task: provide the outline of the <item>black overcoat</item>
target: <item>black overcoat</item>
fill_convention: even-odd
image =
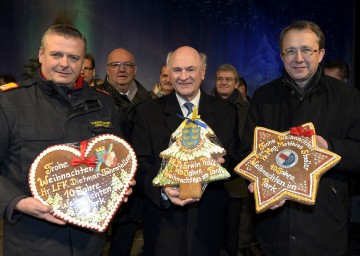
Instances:
[[[177,114],[183,115],[174,92],[169,95],[141,105],[136,113],[135,118],[133,145],[138,158],[139,166],[136,178],[138,187],[145,194],[144,247],[145,255],[219,255],[223,241],[225,209],[228,198],[222,181],[210,183],[206,189],[200,201],[183,207],[172,205],[162,199],[160,189],[152,185],[152,181],[159,171],[161,160],[159,153],[168,147],[171,134],[176,130],[183,120]],[[227,151],[225,158],[226,166],[231,173],[237,161],[237,155],[234,147],[238,140],[237,129],[237,118],[234,109],[226,102],[201,92],[199,107],[199,113],[202,119],[213,129],[223,146]]]
[[[262,244],[266,255],[286,256],[325,255],[343,255],[346,251],[347,235],[348,183],[348,173],[360,171],[360,95],[357,89],[331,77],[323,75],[320,66],[311,83],[311,87],[304,96],[300,97],[284,76],[269,83],[258,89],[254,94],[249,110],[244,139],[246,147],[251,148],[253,137],[253,131],[256,125],[283,132],[305,123],[313,122],[316,133],[327,140],[329,149],[342,157],[338,165],[324,174],[320,182],[316,203],[313,207],[289,201],[283,206],[274,211],[270,210],[258,215],[259,219],[257,227],[257,237]]]

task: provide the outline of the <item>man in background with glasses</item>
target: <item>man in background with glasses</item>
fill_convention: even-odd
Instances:
[[[95,86],[102,83],[102,81],[98,79],[95,79],[96,76],[95,61],[93,57],[90,53],[87,53],[85,56],[84,63],[81,71],[81,75],[86,83],[90,86]]]
[[[121,126],[124,132],[124,136],[127,141],[131,143],[132,120],[134,112],[134,108],[141,103],[149,99],[150,99],[150,94],[135,78],[137,70],[135,59],[132,53],[127,50],[122,48],[119,48],[114,50],[108,55],[106,69],[107,74],[103,84],[98,86],[98,88],[105,90],[113,97],[118,108],[121,121]]]
[[[289,256],[296,255],[345,255],[347,245],[348,173],[359,171],[360,161],[359,155],[360,149],[360,93],[356,88],[349,86],[344,86],[343,82],[325,75],[320,64],[325,54],[325,37],[319,26],[311,22],[301,20],[294,23],[282,30],[279,39],[280,54],[285,69],[281,77],[272,81],[258,89],[253,95],[244,132],[244,144],[247,148],[242,150],[245,157],[253,144],[253,134],[255,126],[260,126],[279,131],[287,131],[291,128],[310,122],[314,123],[317,146],[334,152],[342,157],[341,161],[321,177],[315,205],[311,206],[289,201],[283,201],[272,209],[258,215],[259,219],[256,231],[258,240],[262,245],[265,255]],[[251,184],[248,189],[253,190]]]
[[[225,181],[224,184],[229,196],[229,202],[227,206],[227,213],[224,244],[224,255],[238,255],[240,249],[240,255],[250,255],[250,246],[253,241],[254,215],[254,201],[249,198],[249,194],[245,180],[241,177],[237,177],[237,178]],[[240,85],[239,80],[239,74],[236,68],[230,64],[223,64],[218,67],[215,80],[216,86],[214,92],[215,97],[224,99],[232,103],[238,115],[238,128],[239,138],[241,138],[243,134],[245,122],[249,104],[249,102],[245,101],[241,92],[237,89]]]
[[[109,53],[107,60],[106,69],[107,74],[104,83],[98,86],[98,88],[108,92],[113,98],[117,107],[122,129],[124,133],[124,138],[132,145],[131,138],[132,134],[134,110],[137,106],[151,98],[149,93],[135,78],[137,69],[134,55],[126,49],[118,48]],[[112,226],[110,255],[130,255],[131,248],[136,230],[142,214],[142,202],[135,190],[133,195],[126,206],[121,208],[114,220]]]

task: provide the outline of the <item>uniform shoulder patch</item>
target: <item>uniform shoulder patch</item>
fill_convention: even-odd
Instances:
[[[109,95],[110,95],[109,92],[102,90],[98,88],[96,88],[96,91],[98,91],[104,94]]]
[[[10,82],[12,83],[5,84],[1,86],[0,85],[0,89],[1,91],[5,91],[21,87],[19,85],[13,82]]]

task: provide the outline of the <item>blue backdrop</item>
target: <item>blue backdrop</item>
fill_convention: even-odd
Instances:
[[[0,45],[0,74],[11,73],[21,80],[25,65],[29,59],[37,56],[40,39],[44,31],[56,20],[69,20],[85,34],[88,40],[89,50],[95,57],[97,69],[100,78],[104,78],[106,57],[111,50],[118,47],[123,47],[131,51],[135,55],[138,67],[137,79],[150,90],[158,80],[159,69],[164,62],[168,52],[182,45],[191,45],[208,56],[208,65],[204,88],[209,92],[214,86],[214,74],[217,67],[224,63],[230,63],[237,67],[240,73],[248,82],[250,95],[259,86],[281,74],[282,66],[277,45],[277,40],[281,29],[297,19],[306,19],[318,23],[326,34],[326,52],[325,59],[343,59],[352,66],[354,59],[354,0],[335,1],[331,0],[312,0],[294,1],[282,0],[274,1],[252,0],[167,0],[158,1],[138,0],[65,0],[61,1],[49,0],[1,0],[0,29],[1,36]]]

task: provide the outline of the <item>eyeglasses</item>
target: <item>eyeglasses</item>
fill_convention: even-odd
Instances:
[[[225,81],[229,83],[235,80],[234,78],[228,77],[223,78],[225,77],[218,77],[217,76],[216,81],[219,82]]]
[[[303,57],[309,57],[313,55],[314,53],[319,51],[320,49],[313,50],[309,48],[305,47],[305,48],[296,49],[294,48],[290,48],[285,50],[282,54],[283,55],[288,57],[296,55],[298,51],[300,51]]]
[[[109,66],[111,70],[119,70],[121,67],[122,66],[127,70],[133,68],[135,65],[135,63],[129,62],[115,62],[107,64],[108,68]]]
[[[89,71],[94,69],[94,67],[83,67],[83,70],[85,70]]]

